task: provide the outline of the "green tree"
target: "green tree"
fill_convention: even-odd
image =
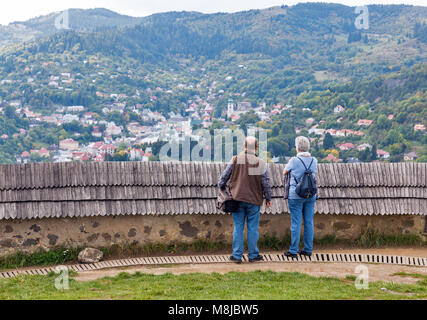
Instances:
[[[377,159],[377,147],[378,146],[374,145],[371,150],[370,160],[373,161]]]
[[[16,117],[15,108],[11,106],[7,106],[4,111],[4,113],[6,117],[6,118],[11,119],[15,119]]]
[[[388,130],[390,126],[390,122],[387,117],[383,114],[380,114],[377,119],[376,122],[377,128],[381,130]]]
[[[335,144],[333,136],[328,132],[325,135],[323,142],[323,148],[326,150],[331,149],[335,147]]]

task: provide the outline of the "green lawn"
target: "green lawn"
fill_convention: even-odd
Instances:
[[[247,273],[232,272],[224,275],[215,273],[209,274],[196,274],[174,275],[170,274],[158,275],[143,274],[137,273],[133,275],[122,273],[116,277],[109,277],[89,282],[81,282],[71,279],[69,285],[69,290],[57,290],[54,285],[56,275],[44,276],[21,276],[10,279],[0,279],[0,299],[165,299],[318,299],[414,299],[427,298],[427,277],[420,275],[411,275],[420,279],[416,284],[397,284],[380,282],[370,283],[368,290],[356,290],[352,276],[345,279],[340,279],[321,277],[313,277],[298,273],[284,273],[255,271]],[[387,288],[386,292],[380,288]]]

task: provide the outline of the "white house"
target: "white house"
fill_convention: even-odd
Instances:
[[[107,126],[106,131],[105,131],[107,135],[111,136],[116,135],[120,135],[122,133],[122,129],[114,124],[113,122],[109,122]]]
[[[341,113],[345,111],[345,108],[343,107],[344,106],[338,105],[334,108],[334,113],[337,114]]]
[[[357,150],[360,151],[362,151],[368,149],[372,149],[372,145],[367,143],[362,143],[364,144],[359,144],[361,145],[357,146]]]
[[[79,117],[78,115],[66,114],[65,116],[64,114],[63,121],[65,123],[70,123],[74,121],[79,121]]]

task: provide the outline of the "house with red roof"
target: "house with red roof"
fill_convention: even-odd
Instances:
[[[75,151],[79,149],[79,143],[76,141],[72,139],[64,139],[66,140],[61,140],[59,143],[59,148],[62,150]]]
[[[364,132],[360,131],[353,131],[353,133],[351,134],[358,136],[363,136],[366,134]]]
[[[384,159],[388,159],[390,157],[390,153],[381,149],[378,149],[377,152],[377,156],[380,158]]]
[[[106,144],[99,148],[101,154],[108,154],[113,155],[115,151],[118,148],[115,146],[110,144]]]
[[[231,117],[232,122],[236,121],[240,119],[240,116],[235,114],[234,113]]]
[[[98,154],[97,156],[93,158],[93,161],[98,162],[103,162],[105,158],[105,154]]]
[[[340,159],[336,157],[331,153],[332,154],[330,154],[326,157],[323,159],[327,161],[336,163],[337,162],[342,162],[342,159]]]
[[[31,155],[30,154],[28,151],[25,151],[21,153],[21,158],[26,159],[30,158]]]
[[[361,126],[366,126],[366,127],[371,125],[373,122],[373,120],[364,119],[360,119],[358,122],[358,125]]]
[[[307,125],[312,125],[314,123],[315,119],[311,117],[312,118],[307,118],[305,122]]]
[[[78,161],[85,161],[89,160],[88,154],[84,152],[73,152],[72,154],[73,160]]]
[[[283,109],[275,109],[271,111],[271,115],[274,115],[281,114],[282,110]]]
[[[104,144],[104,142],[103,141],[99,141],[89,144],[89,145],[87,149],[90,154],[95,155],[99,154],[100,153],[100,149]]]
[[[341,151],[345,151],[350,150],[356,147],[355,146],[355,145],[351,143],[343,143],[345,144],[341,144],[337,146]]]
[[[404,156],[404,161],[412,161],[416,160],[418,156],[417,153],[412,151],[413,152],[405,153]]]
[[[337,114],[338,114],[345,111],[345,108],[343,106],[339,105],[337,105],[334,109],[334,113]]]
[[[46,148],[42,148],[39,150],[34,150],[36,149],[30,150],[31,155],[32,154],[38,154],[39,156],[47,158],[50,157],[50,152]]]
[[[425,125],[421,124],[416,124],[414,127],[414,131],[426,131],[426,129]]]
[[[336,136],[337,134],[337,130],[335,129],[328,129],[324,132],[327,133],[328,133],[332,136]]]
[[[92,134],[91,132],[92,136],[100,138],[101,136],[102,138],[102,133],[99,128],[98,126],[94,126],[93,129]]]

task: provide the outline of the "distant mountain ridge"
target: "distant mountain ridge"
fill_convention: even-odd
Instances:
[[[104,8],[88,9],[69,9],[69,28],[77,32],[90,32],[102,28],[134,27],[139,24],[146,25],[154,25],[174,23],[183,24],[194,30],[199,29],[200,33],[212,31],[220,29],[226,31],[234,24],[238,30],[243,30],[247,33],[264,37],[266,23],[280,26],[279,31],[293,33],[295,28],[312,31],[318,34],[333,33],[355,27],[353,23],[356,16],[353,7],[338,4],[316,3],[302,3],[290,7],[286,6],[276,7],[261,10],[257,9],[233,13],[223,13],[205,14],[197,12],[172,12],[160,13],[145,17],[134,17],[123,15]],[[404,5],[369,5],[370,33],[384,33],[396,36],[404,31],[408,31],[412,23],[427,21],[427,7]],[[0,47],[46,37],[59,32],[55,25],[55,19],[64,12],[55,12],[47,15],[36,17],[26,21],[14,22],[6,26],[0,26]],[[311,28],[316,25],[316,29]]]
[[[99,28],[112,28],[136,25],[141,22],[143,18],[138,18],[120,14],[104,8],[98,8],[94,9],[68,9],[69,23],[69,28],[81,32],[88,32],[93,31]],[[55,21],[64,11],[56,12],[43,16],[36,17],[26,21],[18,22],[13,22],[6,26],[0,26],[0,46],[3,46],[50,36],[60,31],[55,26]]]
[[[37,19],[25,23],[41,31],[42,26],[47,28],[44,33],[50,35],[26,46],[33,53],[61,53],[75,48],[93,54],[98,53],[132,57],[144,62],[157,63],[166,59],[173,62],[175,56],[188,57],[204,56],[211,59],[230,51],[240,54],[260,54],[272,57],[279,57],[284,64],[303,64],[324,65],[332,60],[341,61],[339,54],[346,58],[350,54],[346,45],[347,38],[352,41],[359,41],[363,35],[372,39],[372,46],[377,46],[380,37],[385,45],[386,37],[397,40],[412,36],[415,23],[427,21],[427,7],[418,7],[403,5],[391,5],[387,6],[375,5],[369,6],[370,25],[368,30],[357,30],[353,22],[357,16],[353,7],[336,4],[311,3],[295,5],[291,7],[285,6],[231,13],[204,14],[196,12],[172,12],[156,14],[142,18],[134,18],[120,15],[104,9],[70,11],[70,31],[57,33],[53,29],[54,17]],[[420,51],[419,57],[426,56],[417,42],[405,46]],[[402,55],[389,57],[398,62],[405,58],[401,49]],[[337,43],[341,43],[332,56],[331,49]],[[384,60],[388,55],[379,55],[378,60]],[[96,31],[108,25],[108,30]]]

